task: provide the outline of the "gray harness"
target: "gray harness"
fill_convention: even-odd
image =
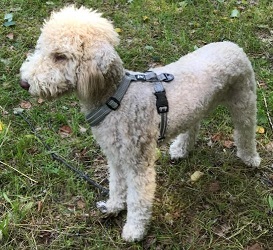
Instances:
[[[143,81],[154,82],[154,93],[156,97],[156,103],[157,111],[161,116],[160,131],[160,135],[158,140],[162,140],[165,138],[165,134],[167,125],[167,121],[168,103],[165,90],[162,81],[169,82],[173,80],[174,76],[170,74],[164,73],[158,75],[153,72],[149,71],[143,74],[131,74],[127,72],[124,76],[119,86],[114,95],[109,98],[104,105],[98,108],[92,110],[86,117],[87,121],[91,127],[96,126],[112,111],[114,111],[118,109],[123,98],[132,80],[133,81]]]

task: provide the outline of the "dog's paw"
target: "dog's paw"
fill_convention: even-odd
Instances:
[[[101,212],[105,214],[109,211],[108,210],[106,206],[106,202],[104,201],[100,201],[96,203],[96,206],[100,211]]]
[[[123,228],[122,237],[125,241],[130,242],[138,241],[142,240],[146,233],[145,226],[141,225],[133,225],[126,223]]]
[[[261,157],[260,159],[259,155],[258,155],[254,157],[250,157],[249,159],[245,160],[245,164],[247,164],[249,166],[253,167],[257,167],[259,166],[261,162]]]
[[[261,162],[261,158],[260,158],[259,154],[255,154],[254,156],[246,156],[239,153],[237,153],[237,156],[242,159],[243,162],[248,166],[253,167],[257,167],[259,166]]]
[[[171,161],[176,162],[184,158],[187,158],[189,153],[189,152],[183,149],[179,148],[170,148],[169,152],[171,160]]]
[[[100,201],[96,203],[96,207],[104,214],[113,216],[117,216],[119,213],[121,211],[125,209],[125,207],[124,203],[116,203],[114,204],[110,202],[110,200],[106,201],[108,202],[104,201]]]
[[[179,144],[176,143],[176,141],[174,142],[170,145],[169,152],[171,159],[171,160],[176,161],[177,161],[184,158],[188,157],[189,152],[186,147],[183,147],[183,145]]]

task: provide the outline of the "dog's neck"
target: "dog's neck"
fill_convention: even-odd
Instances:
[[[90,112],[90,110],[95,109],[101,106],[106,103],[107,100],[112,96],[113,96],[121,82],[125,74],[125,69],[124,69],[121,64],[121,67],[115,67],[115,69],[107,72],[103,77],[105,82],[104,83],[105,87],[101,89],[100,88],[99,95],[90,97],[91,98],[85,99],[81,99],[80,97],[81,109],[82,107],[82,112],[86,114]]]

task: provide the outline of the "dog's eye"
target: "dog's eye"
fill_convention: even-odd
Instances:
[[[66,55],[57,53],[55,54],[54,55],[54,60],[57,62],[66,61],[68,59]]]

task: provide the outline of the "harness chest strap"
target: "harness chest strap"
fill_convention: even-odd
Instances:
[[[119,108],[121,101],[127,90],[132,80],[133,81],[142,81],[155,82],[154,89],[154,93],[156,97],[156,102],[157,112],[161,115],[160,132],[160,136],[158,140],[164,139],[164,137],[167,125],[167,121],[168,103],[166,96],[165,90],[161,81],[169,82],[174,79],[173,75],[165,73],[158,75],[153,72],[147,72],[144,74],[131,74],[127,72],[123,78],[122,81],[114,95],[109,98],[104,105],[91,111],[86,117],[87,121],[91,127],[99,124],[110,112]]]
[[[91,127],[98,125],[111,111],[119,109],[120,103],[128,88],[132,80],[131,79],[128,75],[125,75],[122,80],[122,81],[114,95],[107,100],[105,104],[98,108],[91,111],[86,117],[87,122],[88,122]]]

